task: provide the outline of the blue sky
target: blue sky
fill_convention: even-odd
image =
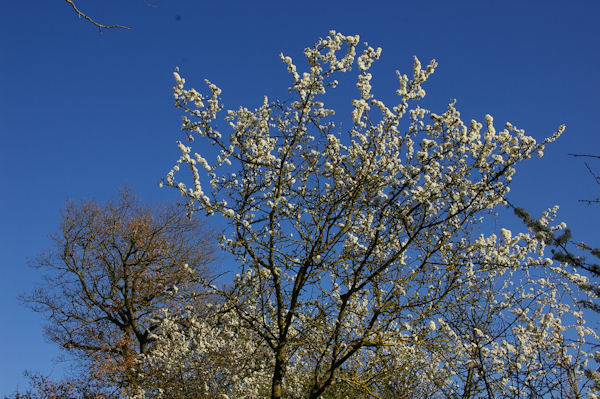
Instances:
[[[382,60],[374,67],[374,92],[391,96],[397,87],[395,71],[410,72],[414,54],[425,63],[435,57],[440,65],[426,86],[432,111],[440,113],[451,98],[458,99],[457,106],[466,120],[481,119],[489,112],[499,125],[509,120],[539,140],[551,134],[564,122],[568,129],[558,142],[548,148],[543,159],[530,160],[517,173],[510,198],[537,213],[557,203],[562,207],[558,216],[573,228],[575,237],[597,245],[594,228],[600,221],[599,212],[576,201],[581,198],[597,197],[599,191],[580,160],[568,156],[568,152],[600,154],[600,133],[597,121],[600,104],[599,1],[373,1],[367,6],[365,1],[231,1],[213,2],[182,0],[78,0],[78,7],[102,23],[129,25],[132,30],[99,30],[77,17],[65,0],[0,0],[0,167],[3,181],[0,198],[0,396],[25,387],[24,369],[35,370],[59,378],[64,364],[52,362],[60,352],[41,335],[43,319],[18,303],[17,295],[31,290],[40,277],[26,262],[50,244],[47,234],[56,230],[60,211],[66,199],[95,198],[102,201],[115,195],[115,189],[127,183],[147,200],[177,200],[175,190],[158,188],[157,182],[169,171],[178,154],[180,113],[174,109],[171,91],[173,70],[178,66],[190,85],[200,86],[206,77],[223,89],[223,101],[230,108],[259,106],[264,94],[284,93],[289,81],[278,55],[280,51],[299,59],[303,50],[332,29],[348,34],[360,34],[361,40],[383,48]]]

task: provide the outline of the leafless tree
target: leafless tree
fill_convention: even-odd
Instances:
[[[81,354],[91,368],[90,372],[109,377],[119,386],[136,386],[133,377],[137,355],[145,353],[153,341],[153,334],[157,328],[156,320],[164,309],[172,309],[193,303],[198,296],[199,278],[207,274],[207,266],[213,259],[214,252],[210,235],[197,220],[188,218],[185,210],[174,205],[152,206],[143,203],[125,188],[118,199],[99,206],[95,201],[68,202],[62,213],[58,232],[52,235],[53,248],[40,254],[31,265],[45,271],[43,284],[23,299],[31,308],[48,316],[46,331],[50,339],[71,353]]]

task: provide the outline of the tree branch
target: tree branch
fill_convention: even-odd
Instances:
[[[581,157],[596,158],[600,159],[600,155],[588,154],[582,154],[568,153],[569,156],[576,157]]]
[[[93,19],[84,13],[79,10],[73,1],[74,0],[64,0],[69,4],[70,4],[73,9],[77,14],[79,18],[83,18],[82,17],[94,25],[99,29],[100,33],[102,33],[102,29],[119,28],[129,30],[132,28],[126,26],[120,25],[114,24],[116,25],[104,25],[97,22]]]

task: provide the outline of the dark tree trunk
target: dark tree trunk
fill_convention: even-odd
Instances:
[[[272,381],[272,390],[271,399],[278,399],[282,398],[282,383],[285,370],[285,343],[282,343],[277,347],[276,352],[275,364]]]

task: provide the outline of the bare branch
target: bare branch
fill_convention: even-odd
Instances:
[[[584,162],[586,168],[597,184],[600,185],[600,175],[596,174],[588,162]],[[593,158],[600,159],[600,155],[590,154],[579,154],[569,153],[568,156],[578,157]],[[600,197],[596,197],[595,199],[581,199],[578,201],[591,205],[596,203],[600,203]]]
[[[590,174],[593,176],[597,184],[600,184],[600,176],[595,173],[592,169],[590,165],[586,162],[585,161],[585,165]]]
[[[69,4],[70,4],[74,11],[77,13],[78,17],[82,18],[82,17],[94,25],[99,29],[100,33],[102,33],[102,29],[105,29],[118,28],[130,30],[132,28],[125,26],[116,24],[112,25],[104,25],[99,23],[78,9],[73,0],[64,0]]]
[[[568,153],[569,156],[576,157],[581,157],[596,158],[600,159],[600,155],[588,154],[582,154]]]

